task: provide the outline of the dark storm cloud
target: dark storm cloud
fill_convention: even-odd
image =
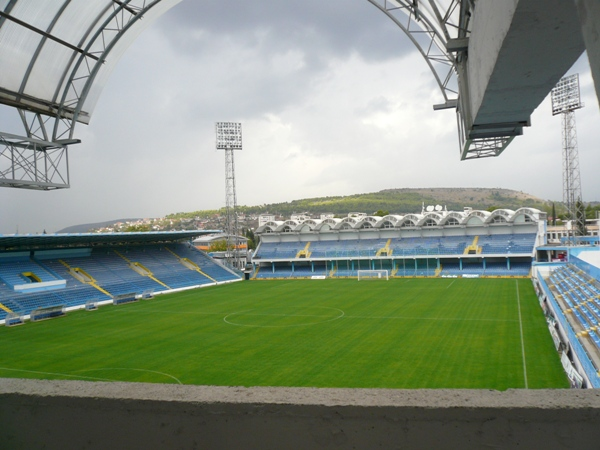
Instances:
[[[259,46],[265,38],[272,52],[280,52],[284,49],[301,49],[311,56],[309,60],[314,67],[326,64],[329,57],[344,58],[357,51],[365,60],[377,60],[400,57],[414,49],[395,24],[366,0],[309,0],[300,2],[288,0],[279,1],[265,0],[251,2],[239,0],[224,1],[216,0],[198,1],[185,1],[176,6],[160,25],[175,48],[196,54],[198,50],[207,51],[206,46],[210,46],[208,38],[236,40],[240,48]]]
[[[228,116],[241,120],[261,114],[278,113],[310,96],[312,89],[338,63],[355,56],[368,63],[399,59],[414,51],[414,47],[395,24],[366,0],[311,0],[303,2],[287,1],[185,1],[176,6],[158,25],[172,52],[189,61],[189,73],[181,75],[180,89],[173,88],[183,115],[211,119]]]
[[[533,125],[499,158],[459,162],[455,114],[451,111],[433,112],[431,105],[441,101],[440,92],[426,64],[402,31],[367,0],[248,1],[184,0],[143,33],[125,54],[106,85],[89,126],[77,125],[74,136],[83,142],[70,150],[71,189],[43,193],[0,188],[0,233],[53,231],[70,225],[95,222],[121,217],[155,217],[179,211],[221,208],[224,203],[224,155],[214,150],[214,121],[241,121],[244,127],[244,151],[235,154],[238,204],[264,204],[318,196],[345,195],[401,187],[501,187],[526,191],[544,198],[561,199],[560,119],[551,116],[548,100],[532,116]],[[596,151],[598,110],[586,59],[573,70],[582,72],[582,96],[587,107],[577,112],[584,198],[600,199],[600,178],[594,176],[600,154]],[[15,113],[7,119],[0,108],[0,122],[19,120]]]

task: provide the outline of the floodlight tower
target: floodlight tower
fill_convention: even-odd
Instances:
[[[562,78],[551,92],[553,115],[562,114],[563,170],[563,200],[568,212],[568,217],[572,222],[573,235],[585,235],[585,211],[583,207],[580,176],[576,126],[575,110],[584,107],[580,100],[579,78],[578,73]]]
[[[216,122],[216,150],[225,150],[225,171],[226,193],[226,221],[225,230],[227,238],[226,260],[228,265],[237,267],[239,263],[238,237],[239,233],[237,215],[237,208],[235,174],[234,151],[238,150],[242,150],[242,128],[241,123],[227,122]]]

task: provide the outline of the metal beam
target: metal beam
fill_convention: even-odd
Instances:
[[[17,146],[23,148],[29,148],[33,145],[41,150],[43,149],[58,148],[63,147],[70,144],[77,144],[82,141],[78,139],[63,139],[55,141],[45,141],[38,139],[26,137],[15,135],[8,133],[0,133],[0,139],[4,140],[9,141],[11,145]]]
[[[467,51],[468,49],[469,39],[467,38],[457,38],[453,39],[449,39],[446,43],[446,50],[449,52],[454,52]]]
[[[0,17],[9,20],[42,36],[46,38],[54,41],[76,52],[89,57],[95,60],[100,60],[97,56],[89,53],[84,50],[69,43],[61,39],[38,28],[12,16],[0,10]]]

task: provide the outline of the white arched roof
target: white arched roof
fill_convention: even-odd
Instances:
[[[463,222],[466,225],[473,225],[484,224],[488,218],[491,214],[491,213],[487,211],[477,210],[473,210],[468,212]]]
[[[377,223],[373,226],[376,228],[385,228],[385,224],[388,223],[392,225],[392,227],[396,227],[397,223],[401,220],[403,216],[399,215],[386,215],[378,220]]]
[[[0,75],[0,103],[64,119],[88,123],[96,104],[109,76],[124,52],[143,29],[147,28],[153,21],[181,0],[37,0],[0,1],[0,65],[3,69]]]
[[[496,209],[490,213],[488,217],[485,219],[485,223],[489,224],[498,223],[508,223],[514,213],[514,211],[506,209]]]
[[[458,222],[459,225],[462,225],[465,219],[466,215],[464,212],[458,212],[454,211],[448,213],[440,220],[439,225],[444,226],[454,222],[454,221]]]
[[[540,220],[540,214],[544,214],[543,212],[535,208],[531,208],[523,207],[514,212],[513,216],[512,216],[510,221],[514,223],[536,222]]]
[[[423,226],[427,223],[433,222],[437,227],[443,218],[443,214],[436,212],[427,212],[426,214],[422,216],[422,217],[417,224],[417,226]]]
[[[377,216],[364,216],[366,217],[361,217],[356,223],[353,227],[357,229],[370,228],[374,228],[377,223],[378,222],[379,222],[381,218]]]
[[[407,214],[400,220],[398,222],[397,226],[400,227],[405,227],[409,226],[412,227],[412,226],[416,227],[417,225],[423,217],[422,215],[418,214]]]
[[[295,231],[302,232],[307,232],[314,231],[318,224],[321,223],[321,220],[310,219],[306,219],[308,220],[301,221],[299,225],[295,228]]]
[[[358,222],[360,221],[353,217],[346,217],[336,224],[334,228],[336,230],[349,229],[353,229]]]
[[[271,232],[275,232],[279,226],[280,227],[284,222],[282,221],[270,221],[256,229],[256,233]]]
[[[256,233],[291,232],[326,232],[330,230],[360,230],[364,228],[382,229],[386,228],[418,228],[432,226],[440,227],[457,225],[470,227],[498,223],[530,223],[539,222],[542,211],[532,208],[521,208],[516,211],[505,209],[499,209],[492,212],[477,210],[455,211],[433,211],[423,214],[387,215],[383,217],[371,216],[318,219],[271,221],[258,228]]]
[[[315,226],[314,231],[324,231],[328,230],[333,229],[341,222],[341,219],[337,218],[329,218],[322,220],[320,223]]]
[[[300,222],[296,220],[285,220],[276,230],[277,232],[294,231],[297,229],[300,224]]]

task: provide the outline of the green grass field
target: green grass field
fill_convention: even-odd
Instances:
[[[196,384],[201,385],[350,387],[358,388],[474,388],[503,390],[510,388],[567,388],[568,384],[552,342],[530,281],[525,279],[393,279],[389,281],[325,280],[300,280],[244,282],[160,296],[154,299],[120,306],[105,306],[96,311],[72,311],[67,317],[10,328],[0,326],[0,377]]]

